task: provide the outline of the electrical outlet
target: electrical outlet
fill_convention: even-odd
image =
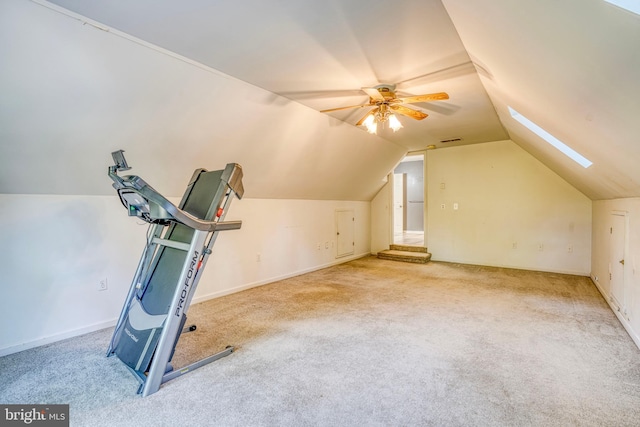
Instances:
[[[317,250],[320,250],[321,249],[321,245],[318,241],[317,246]]]
[[[442,204],[440,205],[441,209],[446,209],[446,205],[444,204]]]
[[[568,253],[572,253],[573,251],[573,245],[571,244],[570,243],[567,247],[567,251]]]
[[[256,255],[256,262],[260,262],[261,260],[261,255],[262,254],[258,253]]]
[[[100,291],[104,291],[108,289],[108,285],[107,278],[103,278],[98,281],[97,290]]]
[[[544,249],[544,247],[542,243],[541,243],[539,244],[538,245],[538,251],[543,251]]]
[[[512,245],[512,249],[517,249],[517,242],[513,242]]]

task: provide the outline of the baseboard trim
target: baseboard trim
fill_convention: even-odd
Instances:
[[[89,325],[84,327],[70,330],[60,333],[19,344],[3,348],[0,348],[0,357],[9,355],[34,348],[50,344],[67,339],[115,326],[117,319],[114,319]]]
[[[609,296],[601,286],[599,282],[595,280],[592,274],[589,277],[596,287],[604,299],[618,319],[628,334],[640,350],[640,335],[638,335],[629,322],[620,312],[617,306],[613,304]]]
[[[5,356],[38,347],[50,344],[67,339],[115,326],[117,322],[117,317],[109,320],[93,324],[80,328],[70,330],[60,333],[19,344],[6,347],[0,349],[0,357]],[[344,263],[371,255],[370,251],[361,254],[343,257],[339,258],[332,262],[289,273],[250,283],[222,291],[212,293],[194,298],[192,302],[194,304],[260,286],[319,270]]]
[[[435,258],[435,254],[431,257],[431,261],[438,262],[444,262],[462,264],[501,268],[520,270],[541,272],[571,275],[587,277],[589,276],[589,272],[569,270],[540,268],[533,266],[528,266],[504,264],[498,264],[486,263],[481,261],[448,259],[443,259]]]

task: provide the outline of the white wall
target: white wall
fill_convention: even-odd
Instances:
[[[115,324],[145,242],[146,224],[128,216],[116,196],[61,196],[0,194],[0,216],[2,220],[0,270],[2,274],[2,294],[0,310],[8,321],[0,331],[0,355],[7,354],[95,330]],[[199,285],[194,301],[200,301],[369,254],[370,202],[246,199],[233,201],[226,218],[243,220],[242,229],[221,233]],[[335,209],[354,209],[355,219],[355,256],[335,259]],[[97,291],[97,282],[103,278],[108,278],[108,291]]]
[[[627,198],[623,199],[593,201],[592,256],[592,266],[591,277],[620,320],[636,343],[640,348],[640,198]],[[609,265],[610,261],[610,228],[612,224],[612,215],[614,211],[626,213],[628,221],[626,233],[624,275],[624,306],[621,313],[610,299]]]
[[[376,195],[371,202],[371,252],[375,254],[380,251],[388,249],[391,242],[391,212],[390,210],[392,193],[390,182],[387,182]]]
[[[490,143],[447,148],[427,152],[428,216],[427,245],[435,260],[586,275],[590,272],[591,250],[591,201],[585,196],[511,141],[501,141]],[[458,204],[458,210],[453,209],[454,202]]]

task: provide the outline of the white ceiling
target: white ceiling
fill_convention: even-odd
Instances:
[[[342,178],[328,181],[324,190],[311,173],[289,197],[369,199],[403,152],[431,146],[446,147],[440,140],[462,137],[461,145],[511,139],[592,199],[640,197],[640,84],[640,17],[600,0],[542,0],[534,1],[492,0],[219,0],[214,2],[206,0],[52,0],[57,5],[110,27],[263,89],[264,93],[234,84],[221,88],[218,81],[183,82],[192,93],[182,103],[191,110],[189,117],[180,117],[178,105],[170,112],[160,108],[181,86],[171,79],[187,75],[172,71],[177,65],[163,65],[158,75],[136,75],[137,56],[110,39],[111,57],[100,50],[108,44],[97,35],[86,33],[92,44],[72,43],[79,33],[66,27],[39,36],[37,49],[45,50],[44,36],[60,43],[53,51],[69,58],[64,67],[51,60],[34,61],[21,51],[38,28],[25,29],[7,17],[2,53],[8,52],[4,93],[14,91],[18,103],[7,101],[1,137],[18,142],[3,153],[30,156],[37,152],[42,164],[57,149],[27,144],[32,130],[16,126],[16,104],[40,113],[45,121],[50,111],[60,121],[71,114],[87,114],[71,140],[58,135],[63,149],[78,149],[86,134],[102,129],[113,141],[124,131],[158,139],[155,146],[143,141],[129,149],[148,153],[159,144],[172,144],[165,134],[185,132],[194,143],[184,146],[190,161],[221,150],[238,161],[249,162],[248,174],[269,172],[247,151],[256,152],[255,146],[244,141],[264,135],[266,142],[257,149],[273,163],[285,158],[279,167],[301,176],[312,168],[325,175],[338,158],[345,164],[331,171]],[[365,112],[359,109],[314,116],[286,103],[289,99],[315,110],[366,103],[368,98],[359,88],[384,83],[396,84],[401,95],[448,92],[450,100],[413,105],[429,115],[423,122],[401,117],[405,127],[394,134],[387,128],[376,138],[353,126]],[[90,114],[84,105],[60,112],[46,97],[66,95],[38,85],[44,79],[34,71],[43,64],[59,70],[57,83],[68,75],[65,90],[101,105],[101,115]],[[591,160],[594,165],[584,170],[509,117],[509,105]],[[159,129],[142,128],[145,123],[126,123],[133,113],[149,117]],[[309,123],[277,122],[284,111]],[[355,182],[360,190],[336,192],[340,182]],[[371,159],[369,165],[353,165],[363,148]],[[241,121],[247,125],[220,132],[220,124]],[[277,135],[259,129],[271,120],[277,125]],[[234,142],[212,148],[206,142],[214,138]],[[108,61],[116,57],[133,68],[124,70]],[[168,163],[177,157],[170,154],[153,161]],[[260,188],[262,180],[255,176],[249,188]],[[163,132],[163,118],[171,117],[172,124]],[[34,77],[26,83],[18,80],[31,72]],[[309,161],[308,150],[321,150]],[[146,67],[161,61],[148,57]],[[266,187],[256,194],[271,197]],[[88,158],[107,148],[99,146]],[[91,77],[78,81],[86,70]],[[51,5],[43,0],[32,0],[37,4]],[[367,148],[366,137],[376,143]],[[87,55],[86,46],[97,49]],[[268,100],[268,92],[280,95]],[[344,132],[345,125],[357,133]],[[76,193],[85,194],[79,184]],[[43,127],[42,135],[52,134]]]
[[[201,0],[175,1],[139,0],[88,1],[84,0],[53,0],[57,4],[97,21],[317,110],[368,103],[369,97],[359,89],[380,84],[397,84],[397,90],[402,96],[447,91],[450,100],[413,105],[430,116],[422,121],[400,116],[405,129],[396,133],[384,128],[380,135],[411,150],[421,149],[445,139],[462,138],[464,144],[509,139],[440,0],[348,0],[266,0],[219,1]],[[354,125],[366,112],[363,108],[330,113],[334,117]]]
[[[505,0],[443,0],[470,56],[475,63],[483,84],[512,140],[518,144],[592,199],[604,199],[640,196],[640,91],[640,16],[614,6],[602,0],[579,0],[516,2]],[[513,120],[507,110],[509,105],[593,162],[591,167],[584,169],[564,156]]]

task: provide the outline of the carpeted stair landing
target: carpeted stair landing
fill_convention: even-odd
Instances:
[[[423,264],[428,262],[431,258],[431,254],[427,252],[427,248],[418,246],[396,245],[390,245],[390,249],[378,252],[377,257],[381,259],[391,260],[404,262],[419,263]]]

